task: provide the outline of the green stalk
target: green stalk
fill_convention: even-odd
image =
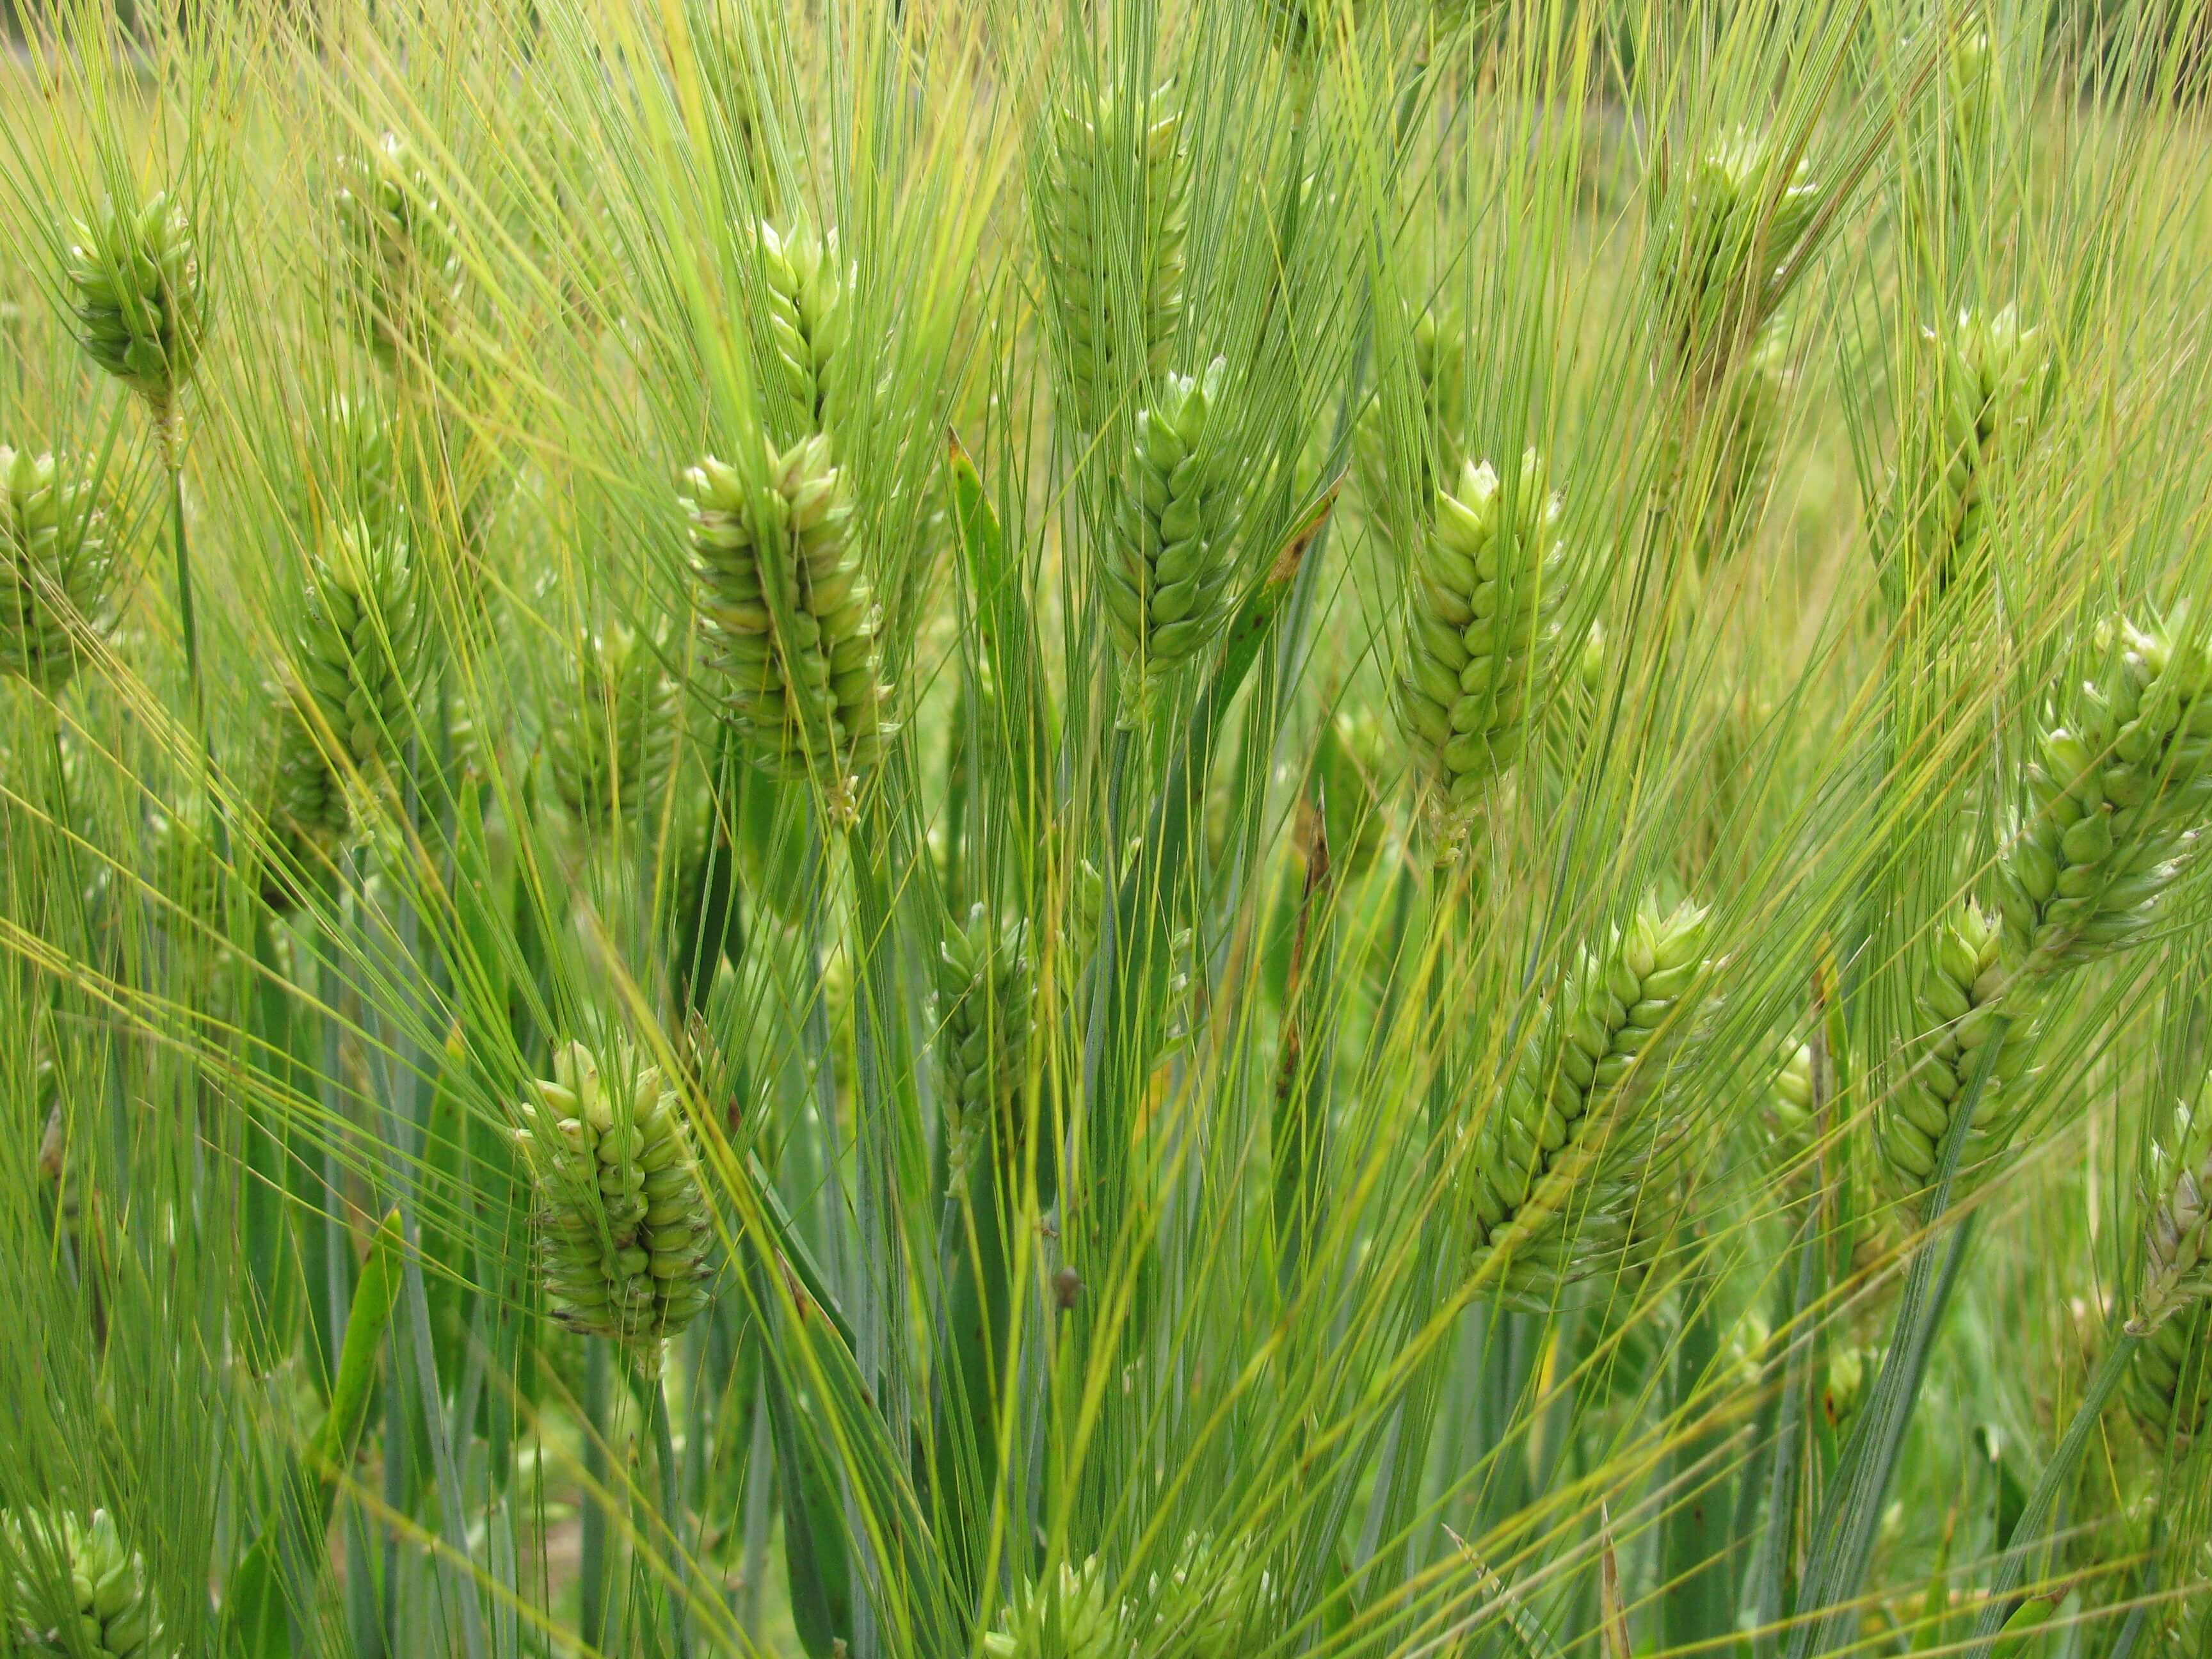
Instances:
[[[1972,1239],[1974,1217],[1971,1215],[1945,1240],[1930,1239],[1915,1256],[1898,1310],[1883,1366],[1844,1451],[1838,1481],[1822,1516],[1803,1583],[1802,1618],[1793,1632],[1789,1659],[1807,1659],[1851,1645],[1857,1620],[1856,1598],[1871,1560],[1881,1515],[1917,1401],[1930,1348]],[[1974,1113],[2008,1035],[2010,1018],[2001,1014],[1995,1018],[1949,1125],[1934,1189],[1928,1200],[1923,1224],[1932,1231],[1947,1212]]]
[[[2101,1421],[2105,1409],[2126,1374],[2144,1338],[2124,1329],[2109,1348],[2015,1525],[1994,1573],[1987,1597],[1963,1659],[1985,1659],[2016,1604],[2013,1595],[2085,1449]]]
[[[581,1408],[585,1428],[585,1480],[581,1498],[579,1579],[579,1643],[586,1650],[603,1650],[606,1633],[607,1520],[604,1498],[609,1475],[608,1451],[605,1438],[611,1395],[610,1363],[604,1342],[587,1343],[586,1367]]]
[[[638,1378],[650,1425],[659,1486],[660,1524],[669,1539],[672,1584],[668,1607],[672,1639],[676,1659],[688,1659],[690,1650],[686,1618],[689,1591],[685,1544],[682,1525],[683,1506],[680,1474],[674,1451],[665,1388],[656,1361],[650,1374],[641,1364]]]
[[[1668,1457],[1676,1476],[1686,1482],[1662,1521],[1662,1646],[1670,1649],[1695,1648],[1729,1634],[1735,1628],[1724,1526],[1733,1510],[1728,1474],[1690,1474],[1715,1449],[1717,1437],[1711,1429],[1692,1433],[1679,1420]],[[1719,1285],[1708,1267],[1688,1274],[1680,1289],[1686,1322],[1670,1364],[1670,1407],[1678,1414],[1694,1411],[1697,1389],[1712,1372],[1718,1352],[1718,1329],[1714,1304]]]

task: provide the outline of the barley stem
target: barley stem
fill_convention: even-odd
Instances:
[[[684,1540],[682,1530],[683,1503],[660,1358],[658,1352],[639,1364],[639,1382],[651,1432],[659,1488],[659,1524],[668,1536],[672,1582],[668,1600],[668,1614],[675,1659],[688,1659],[690,1647],[685,1612],[690,1595]]]
[[[610,1471],[607,1442],[611,1394],[611,1365],[605,1341],[587,1342],[586,1368],[580,1407],[584,1428],[584,1482],[580,1498],[581,1514],[579,1576],[579,1642],[586,1651],[600,1650],[605,1644],[607,1608],[608,1529],[605,1498]]]
[[[2016,1603],[2013,1595],[2059,1500],[2072,1481],[2076,1464],[2101,1422],[2104,1410],[2123,1380],[2143,1339],[2124,1330],[2112,1341],[2075,1414],[2017,1520],[1996,1569],[1972,1638],[1962,1659],[1984,1659]]]

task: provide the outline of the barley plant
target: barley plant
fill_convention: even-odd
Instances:
[[[88,1659],[804,1656],[808,1659],[2212,1659],[2212,17],[2200,0],[389,0],[0,6],[0,1652]]]

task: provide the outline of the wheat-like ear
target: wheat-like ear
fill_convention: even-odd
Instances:
[[[803,219],[781,228],[763,221],[756,232],[767,325],[776,370],[808,430],[831,430],[826,394],[830,362],[842,346],[848,275],[839,264],[836,234],[819,234]]]
[[[1402,732],[1417,756],[1442,842],[1449,846],[1491,779],[1518,759],[1525,734],[1532,694],[1544,678],[1536,650],[1563,592],[1565,557],[1559,536],[1559,501],[1549,492],[1541,460],[1530,451],[1510,488],[1485,464],[1468,463],[1452,489],[1438,491],[1435,524],[1422,542],[1407,575],[1408,636],[1395,698]]]
[[[859,776],[878,763],[887,736],[889,689],[879,684],[875,617],[869,587],[847,532],[850,510],[827,435],[817,434],[782,451],[766,446],[764,484],[757,490],[733,467],[708,456],[685,476],[694,569],[699,580],[712,664],[724,703],[765,767],[789,778],[821,780],[840,811],[849,811]]]
[[[141,204],[128,204],[107,197],[94,218],[76,223],[69,247],[67,273],[82,343],[93,362],[144,397],[156,416],[158,431],[172,465],[183,438],[176,399],[197,366],[207,319],[200,254],[191,225],[181,204],[159,191]]]
[[[1826,198],[1802,157],[1793,163],[1771,136],[1743,126],[1725,136],[1694,159],[1660,203],[1650,242],[1661,321],[1679,368],[1699,385],[1716,386],[1755,341],[1782,297],[1781,277]]]
[[[602,633],[581,633],[576,644],[571,675],[565,679],[546,717],[544,743],[550,779],[564,807],[584,828],[595,832],[606,829],[618,815],[634,817],[647,808],[667,776],[675,739],[675,690],[652,643],[618,624]]]
[[[1923,1193],[1934,1180],[1956,1108],[2000,1014],[2026,1016],[2024,999],[2007,996],[2008,978],[2000,959],[1999,929],[1994,921],[1968,901],[1941,927],[1916,991],[1916,1006],[1922,1030],[1908,1049],[1908,1068],[1899,1085],[1876,1104],[1876,1143],[1881,1169],[1893,1195],[1908,1202]],[[2017,1103],[2028,1091],[2018,1086],[2032,1056],[2033,1033],[2027,1024],[2015,1024],[2006,1037],[1994,1070],[1977,1101],[1954,1192],[1962,1194],[1989,1175],[2018,1127]]]
[[[1454,423],[1467,398],[1468,351],[1465,328],[1449,313],[1433,306],[1419,316],[1411,331],[1413,363],[1420,395],[1419,420],[1423,443],[1413,493],[1425,521],[1440,482],[1457,479],[1466,459],[1463,441]],[[1391,514],[1385,509],[1390,490],[1388,459],[1388,418],[1381,397],[1372,397],[1362,412],[1354,433],[1360,485],[1370,526],[1379,534],[1385,533]]]
[[[2113,659],[2100,678],[2079,688],[2069,725],[2051,725],[2041,736],[2039,757],[2026,769],[2031,811],[2002,856],[1999,887],[2007,967],[2014,978],[2033,981],[2132,944],[2146,929],[2212,802],[2212,698],[2204,695],[2212,668],[2185,612],[2169,619],[2139,627],[2122,618],[2106,632],[2104,644]]]
[[[1256,1568],[1249,1542],[1243,1537],[1186,1533],[1170,1572],[1153,1575],[1147,1587],[1153,1607],[1152,1651],[1188,1656],[1188,1659],[1237,1659],[1276,1609],[1277,1585],[1268,1572]]]
[[[996,1628],[982,1638],[982,1651],[992,1659],[1127,1659],[1132,1650],[1123,1608],[1113,1599],[1103,1565],[1093,1556],[1079,1567],[1066,1562],[1041,1579],[1024,1580],[1013,1602],[1004,1609]]]
[[[2157,1327],[2139,1345],[2123,1383],[2124,1398],[2148,1441],[2157,1453],[2179,1462],[2192,1451],[2212,1410],[2212,1307],[2198,1301]]]
[[[1112,549],[1102,574],[1101,591],[1121,654],[1121,720],[1128,726],[1142,726],[1160,683],[1204,650],[1223,624],[1230,599],[1231,522],[1240,484],[1237,460],[1221,438],[1225,418],[1219,404],[1225,362],[1218,356],[1201,378],[1171,374],[1161,395],[1139,414],[1115,509]]]
[[[1036,989],[1024,923],[1000,927],[978,902],[963,923],[949,926],[940,945],[937,967],[938,1024],[936,1047],[948,1129],[963,1152],[979,1143],[992,1147],[1008,1168],[1022,1168],[1022,1139],[1026,1128],[1022,1105]]]
[[[2179,1108],[2167,1139],[2154,1157],[2147,1195],[2148,1216],[2142,1279],[2131,1328],[2146,1332],[2176,1316],[2192,1304],[2212,1300],[2212,1110],[2201,1105]]]
[[[158,1652],[164,1629],[142,1556],[125,1545],[111,1513],[96,1509],[87,1523],[72,1513],[34,1512],[0,1518],[7,1534],[8,1556],[22,1565],[8,1595],[7,1625],[0,1626],[11,1650],[84,1654],[91,1659],[134,1659]]]
[[[358,520],[343,527],[313,565],[300,635],[300,668],[307,693],[346,753],[365,771],[394,757],[412,727],[416,698],[425,667],[428,605],[406,542],[396,535],[378,537]]]
[[[458,307],[463,273],[453,218],[402,136],[387,131],[371,147],[345,158],[333,199],[342,230],[344,287],[350,314],[362,337],[387,368],[399,365],[411,354],[434,353],[451,331]]]
[[[709,1301],[708,1248],[712,1223],[678,1098],[655,1066],[640,1065],[633,1052],[618,1045],[604,1066],[582,1044],[571,1042],[556,1054],[554,1079],[535,1082],[520,1108],[524,1127],[516,1134],[535,1182],[543,1267],[556,1317],[570,1328],[648,1352],[689,1324]]]
[[[51,694],[72,678],[83,657],[83,641],[106,630],[113,555],[106,520],[90,482],[70,475],[52,456],[0,447],[0,674],[19,678]]]
[[[1660,1039],[1680,1036],[1684,1001],[1706,974],[1706,912],[1687,902],[1665,915],[1649,901],[1599,949],[1585,952],[1556,994],[1541,1005],[1501,1095],[1475,1126],[1466,1189],[1476,1233],[1473,1264],[1477,1273],[1498,1256],[1497,1283],[1506,1295],[1533,1307],[1553,1307],[1560,1288],[1624,1265],[1638,1230],[1649,1233],[1656,1186],[1647,1179],[1650,1151],[1669,1141],[1665,1125],[1650,1120],[1650,1109],[1659,1101]]]
[[[1115,405],[1160,370],[1182,313],[1188,224],[1188,165],[1182,118],[1162,91],[1134,107],[1106,88],[1092,100],[1082,94],[1060,107],[1049,125],[1050,149],[1042,164],[1036,196],[1038,227],[1060,361],[1078,428],[1096,434]]]
[[[1992,313],[1969,310],[1923,337],[1928,378],[1924,397],[1911,416],[1881,531],[1884,576],[1894,603],[1924,586],[1939,595],[1961,581],[1984,584],[1989,575],[1987,543],[1992,488],[1999,477],[2032,446],[2051,404],[2055,381],[2054,360],[2040,329],[2022,324],[2014,306]]]

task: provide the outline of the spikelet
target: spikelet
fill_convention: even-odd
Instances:
[[[21,678],[51,695],[71,678],[82,658],[82,642],[86,634],[103,630],[112,558],[106,520],[90,483],[64,474],[53,457],[0,446],[0,674]]]
[[[2206,696],[2207,655],[2184,613],[2171,619],[2139,629],[2123,618],[2102,641],[2111,659],[2101,678],[2080,687],[2076,718],[2067,726],[2048,724],[2027,775],[2031,811],[2003,854],[1998,882],[2007,969],[2016,976],[2039,977],[2131,945],[2144,931],[2212,803],[2212,697]]]
[[[997,1628],[983,1636],[981,1650],[992,1659],[1133,1659],[1135,1649],[1126,1630],[1123,1611],[1112,1598],[1100,1563],[1092,1556],[1079,1569],[1066,1562],[1042,1581],[1024,1581],[1015,1601],[1003,1611]]]
[[[1752,531],[1771,491],[1781,443],[1791,380],[1785,336],[1779,323],[1762,329],[1722,389],[1715,415],[1719,425],[1713,439],[1717,470],[1706,495],[1694,551],[1700,568],[1708,568],[1731,554]]]
[[[7,1600],[12,1631],[0,1630],[0,1638],[10,1638],[26,1651],[82,1655],[92,1659],[129,1659],[162,1653],[163,1628],[142,1556],[126,1548],[108,1511],[94,1510],[88,1524],[71,1514],[32,1513],[0,1518],[7,1534],[8,1553],[21,1568]]]
[[[335,395],[309,417],[306,436],[313,463],[301,483],[311,496],[305,504],[308,520],[327,524],[362,523],[372,537],[380,539],[404,536],[407,526],[406,488],[391,418],[377,399],[369,397]]]
[[[1219,392],[1226,362],[1217,356],[1201,380],[1170,374],[1162,395],[1139,415],[1116,507],[1111,555],[1103,568],[1100,589],[1121,656],[1121,723],[1142,726],[1161,682],[1200,653],[1218,631],[1231,599],[1230,524],[1238,483],[1233,460],[1219,441]]]
[[[516,1139],[530,1165],[536,1190],[542,1262],[556,1320],[573,1330],[645,1350],[682,1330],[709,1301],[708,1247],[711,1230],[704,1192],[678,1097],[654,1066],[641,1066],[629,1051],[617,1048],[604,1068],[581,1044],[570,1042],[555,1055],[555,1079],[531,1085]]]
[[[366,769],[396,753],[410,732],[413,704],[424,665],[428,607],[407,544],[397,538],[376,538],[360,520],[343,528],[313,568],[299,638],[300,670],[312,705],[354,764]]]
[[[1420,546],[1407,576],[1410,636],[1395,699],[1401,727],[1423,774],[1442,840],[1449,845],[1489,781],[1519,758],[1540,641],[1562,595],[1565,553],[1557,534],[1560,504],[1547,490],[1542,464],[1533,450],[1524,457],[1513,489],[1505,490],[1487,464],[1467,463],[1454,489],[1439,492],[1435,526]]]
[[[962,1147],[972,1146],[978,1136],[990,1135],[1002,1162],[1018,1168],[1025,1126],[1021,1099],[1026,1079],[1034,988],[1024,923],[999,927],[981,902],[973,907],[965,923],[948,927],[937,962],[938,1030],[936,1043],[945,1114]]]
[[[820,234],[803,221],[781,229],[764,221],[756,232],[762,280],[761,296],[775,369],[808,431],[828,430],[826,392],[830,361],[842,345],[843,300],[848,282],[839,264],[836,234]]]
[[[2030,448],[2050,407],[2055,380],[2052,356],[2038,328],[2021,325],[2015,307],[2008,306],[1993,314],[1963,310],[1953,325],[1925,334],[1929,379],[1916,428],[1905,441],[1909,459],[1893,483],[1884,574],[1894,603],[1924,583],[1939,594],[1962,582],[1987,580],[1988,533],[1993,483]]]
[[[1103,88],[1094,100],[1080,91],[1048,123],[1052,140],[1033,191],[1063,378],[1079,429],[1096,434],[1120,401],[1160,371],[1182,313],[1187,229],[1187,168],[1180,112],[1151,112],[1164,100],[1159,93],[1136,109]]]
[[[199,255],[191,225],[181,205],[160,191],[134,208],[106,198],[97,216],[74,226],[66,270],[82,344],[96,364],[144,397],[154,410],[167,461],[174,467],[182,436],[175,409],[178,394],[191,377],[205,334],[206,305]]]
[[[2191,1453],[2212,1413],[2212,1305],[2200,1300],[2154,1328],[2142,1341],[2123,1381],[2123,1397],[2154,1451],[2178,1461]]]
[[[1906,1076],[1875,1108],[1875,1139],[1886,1184],[1901,1200],[1913,1200],[1932,1184],[1957,1105],[2000,1012],[2024,1018],[2027,1011],[2020,995],[2008,996],[1997,925],[1969,901],[1938,930],[1915,998],[1921,1032],[1909,1048]],[[1994,1159],[2005,1150],[2019,1124],[2016,1107],[2027,1091],[2019,1086],[2032,1051],[2032,1030],[2017,1024],[2009,1033],[1976,1106],[1952,1193],[1961,1196],[1992,1172]]]
[[[1148,1587],[1154,1604],[1156,1635],[1148,1651],[1175,1654],[1180,1659],[1240,1659],[1276,1601],[1274,1583],[1266,1571],[1255,1571],[1249,1543],[1241,1537],[1224,1540],[1208,1534],[1186,1534],[1173,1569],[1164,1577],[1154,1574]]]
[[[1456,322],[1431,307],[1417,319],[1412,331],[1413,355],[1420,397],[1419,417],[1422,449],[1414,495],[1425,514],[1441,480],[1456,479],[1464,461],[1463,445],[1454,424],[1466,400],[1468,353],[1465,331]],[[1389,516],[1382,506],[1389,500],[1388,418],[1380,397],[1370,398],[1356,427],[1355,441],[1361,488],[1372,526],[1385,531]]]
[[[607,828],[618,814],[635,817],[653,800],[667,776],[674,744],[675,693],[652,642],[618,625],[604,633],[580,635],[569,680],[562,686],[546,720],[544,743],[550,780],[564,807],[582,826],[595,832]]]
[[[767,445],[765,488],[753,490],[737,471],[710,455],[685,476],[690,541],[713,661],[726,707],[764,767],[790,779],[818,778],[841,817],[852,811],[859,776],[879,761],[885,736],[889,689],[880,684],[871,592],[847,532],[849,509],[826,436],[817,434],[780,452]]]
[[[1768,1088],[1764,1115],[1770,1144],[1768,1158],[1771,1167],[1780,1174],[1785,1200],[1796,1203],[1808,1195],[1814,1178],[1814,1158],[1818,1128],[1814,1117],[1813,1053],[1811,1044],[1791,1038],[1781,1045],[1781,1064]]]
[[[1474,1128],[1466,1191],[1474,1224],[1474,1269],[1480,1273],[1501,1256],[1496,1284],[1523,1306],[1548,1308],[1561,1287],[1622,1266],[1632,1255],[1638,1208],[1654,1201],[1643,1179],[1654,1150],[1668,1140],[1668,1127],[1647,1109],[1661,1096],[1654,1072],[1664,1063],[1660,1047],[1680,1034],[1684,1001],[1705,972],[1706,911],[1686,902],[1665,915],[1648,899],[1600,951],[1584,953],[1553,998],[1542,1004],[1504,1090]]]
[[[2156,1150],[2147,1195],[2148,1217],[2142,1281],[2130,1331],[2147,1334],[2192,1304],[2212,1299],[2212,1109],[2179,1108],[2166,1143]]]
[[[397,132],[386,131],[368,149],[346,158],[333,198],[343,238],[342,266],[351,319],[380,362],[390,368],[412,356],[433,353],[453,327],[462,276],[455,228],[449,210],[406,143]]]
[[[1793,164],[1769,137],[1746,127],[1721,138],[1691,164],[1664,197],[1652,239],[1661,317],[1680,368],[1707,384],[1714,383],[1754,340],[1781,298],[1780,276],[1826,198],[1802,158]]]

